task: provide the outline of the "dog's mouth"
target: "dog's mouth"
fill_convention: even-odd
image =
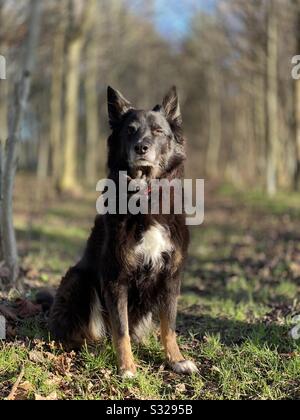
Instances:
[[[146,167],[154,167],[154,164],[148,160],[146,159],[141,158],[139,159],[138,159],[134,161],[132,166],[136,168],[137,167],[141,167],[139,168]]]
[[[156,174],[156,165],[152,162],[151,162],[146,159],[138,159],[129,163],[131,175],[133,177],[135,177],[138,172],[142,172],[142,175],[144,175],[148,178],[152,178],[152,174],[153,176],[155,172]]]

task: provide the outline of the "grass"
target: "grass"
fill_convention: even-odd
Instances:
[[[78,354],[65,352],[49,340],[43,316],[19,323],[15,342],[0,342],[0,398],[6,398],[24,366],[24,373],[18,396],[27,399],[50,396],[63,399],[300,399],[300,343],[293,340],[289,334],[292,316],[300,312],[299,296],[300,276],[299,196],[281,195],[271,200],[258,193],[241,193],[227,187],[208,194],[206,201],[206,215],[204,225],[193,229],[189,260],[187,266],[179,305],[178,324],[179,341],[184,354],[198,363],[200,373],[191,377],[181,377],[170,371],[165,364],[161,347],[156,336],[150,337],[149,342],[141,347],[133,346],[139,369],[137,377],[131,380],[122,380],[117,376],[115,356],[110,342],[100,343],[98,347],[82,349]],[[92,223],[96,195],[90,193],[86,199],[64,198],[58,202],[52,199],[43,207],[32,209],[34,187],[29,187],[29,193],[16,198],[16,223],[28,296],[35,290],[46,285],[55,286],[64,272],[79,256]],[[24,181],[19,179],[19,189]]]

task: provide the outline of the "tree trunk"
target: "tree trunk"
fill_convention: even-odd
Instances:
[[[257,155],[256,158],[257,163],[256,163],[258,175],[261,181],[264,179],[264,175],[266,172],[266,141],[265,143],[266,135],[266,118],[265,95],[265,79],[260,72],[254,77],[254,121],[255,139]]]
[[[294,113],[295,135],[295,162],[294,185],[294,189],[299,192],[300,188],[300,79],[294,81]],[[298,9],[297,18],[296,37],[297,49],[298,53],[300,50],[300,1],[297,0],[296,5]]]
[[[54,186],[58,191],[60,188],[59,182],[60,183],[62,172],[62,133],[63,109],[62,105],[63,89],[64,63],[64,57],[65,35],[66,27],[64,15],[60,17],[60,24],[56,35],[54,39],[53,54],[52,79],[51,89],[50,110],[50,139],[52,154],[52,177]]]
[[[64,137],[65,144],[64,145],[64,164],[62,182],[62,190],[74,190],[78,187],[76,178],[77,160],[78,115],[78,101],[80,77],[80,64],[82,45],[82,38],[78,38],[71,41],[68,47],[67,60],[66,96],[65,108]]]
[[[278,53],[278,32],[275,0],[269,0],[267,21],[267,70],[266,74],[267,78],[266,84],[267,90],[266,94],[267,122],[267,191],[270,196],[274,195],[277,191],[278,178],[278,160],[280,151],[279,146],[278,123],[278,73],[277,69]]]
[[[21,78],[15,89],[15,100],[12,123],[8,135],[6,146],[5,162],[3,176],[3,199],[1,205],[1,227],[3,236],[2,240],[3,248],[4,260],[10,274],[10,282],[11,286],[16,286],[19,271],[17,246],[13,221],[13,196],[14,182],[17,163],[17,145],[19,141],[19,135],[21,126],[22,126],[30,90],[31,78],[31,73],[34,67],[36,49],[39,36],[41,9],[41,2],[38,0],[31,0],[29,12],[30,12],[29,24],[28,41],[24,56],[23,71]]]
[[[67,60],[66,91],[65,113],[64,136],[64,148],[63,157],[64,165],[61,185],[63,190],[68,191],[76,191],[79,186],[76,174],[77,168],[77,153],[78,131],[78,111],[80,76],[81,53],[88,32],[91,28],[95,15],[95,8],[97,5],[97,0],[88,0],[84,10],[84,15],[78,29],[71,28],[71,32],[75,32],[75,35],[69,34],[70,41],[68,45]]]
[[[0,221],[1,219],[1,211],[2,193],[3,189],[2,187],[4,164],[4,146],[8,136],[8,107],[7,103],[8,99],[8,83],[4,80],[0,80]],[[1,222],[0,224],[0,262],[2,261],[3,257],[2,243]],[[3,0],[0,0],[0,27],[3,20],[2,13],[3,4]],[[5,51],[6,51],[5,47],[1,41],[0,46],[0,52],[6,56]]]
[[[98,173],[98,166],[100,154],[105,152],[99,149],[99,145],[98,100],[97,86],[98,76],[97,53],[97,38],[94,36],[87,45],[86,58],[87,58],[86,62],[89,67],[85,81],[86,116],[86,145],[85,168],[86,179],[88,183],[96,185]]]
[[[210,67],[209,94],[209,110],[208,108],[209,116],[209,138],[207,154],[206,161],[206,173],[209,175],[214,177],[218,175],[219,171],[219,160],[221,144],[222,129],[221,110],[220,83],[219,76],[216,69],[212,66]]]
[[[43,185],[44,181],[48,178],[49,172],[49,166],[50,146],[49,141],[47,137],[47,134],[44,132],[40,137],[38,152],[37,173],[37,178],[41,185]]]
[[[1,204],[3,197],[3,181],[4,161],[5,143],[7,139],[8,135],[8,124],[7,126],[8,118],[8,108],[7,104],[8,100],[8,85],[7,81],[0,81],[0,220],[2,219],[1,210]],[[2,239],[2,235],[1,222],[0,225],[0,263],[3,258]]]

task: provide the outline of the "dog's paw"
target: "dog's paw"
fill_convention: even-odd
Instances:
[[[186,374],[190,375],[194,373],[199,373],[199,371],[197,367],[194,362],[187,360],[182,360],[182,361],[171,363],[171,367],[176,373],[181,374]]]
[[[124,379],[130,379],[135,377],[136,372],[134,372],[130,370],[124,370],[120,372],[120,376]]]
[[[124,366],[124,365],[119,369],[119,373],[122,378],[125,379],[133,378],[136,374],[136,367],[134,363],[129,363],[128,365]]]

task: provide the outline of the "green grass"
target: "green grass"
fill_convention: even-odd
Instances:
[[[133,380],[121,380],[117,374],[115,356],[109,340],[93,348],[84,347],[79,353],[65,353],[60,347],[49,341],[44,319],[40,317],[19,323],[16,341],[0,343],[0,398],[6,398],[23,367],[25,372],[21,382],[31,386],[20,396],[30,399],[38,395],[46,397],[54,392],[57,398],[66,399],[293,399],[300,399],[300,343],[293,340],[289,334],[292,316],[300,312],[299,298],[300,276],[300,244],[298,230],[300,219],[299,195],[281,195],[270,201],[260,192],[248,193],[236,192],[227,186],[208,197],[205,224],[193,229],[189,260],[186,269],[178,315],[178,336],[183,353],[197,363],[200,373],[191,377],[182,377],[170,371],[164,362],[164,356],[156,335],[150,338],[147,344],[133,348],[138,367],[138,375]],[[36,289],[49,285],[56,285],[63,273],[79,256],[93,221],[94,207],[94,195],[84,201],[68,199],[52,202],[35,216],[23,210],[22,202],[18,202],[16,221],[28,296]]]

